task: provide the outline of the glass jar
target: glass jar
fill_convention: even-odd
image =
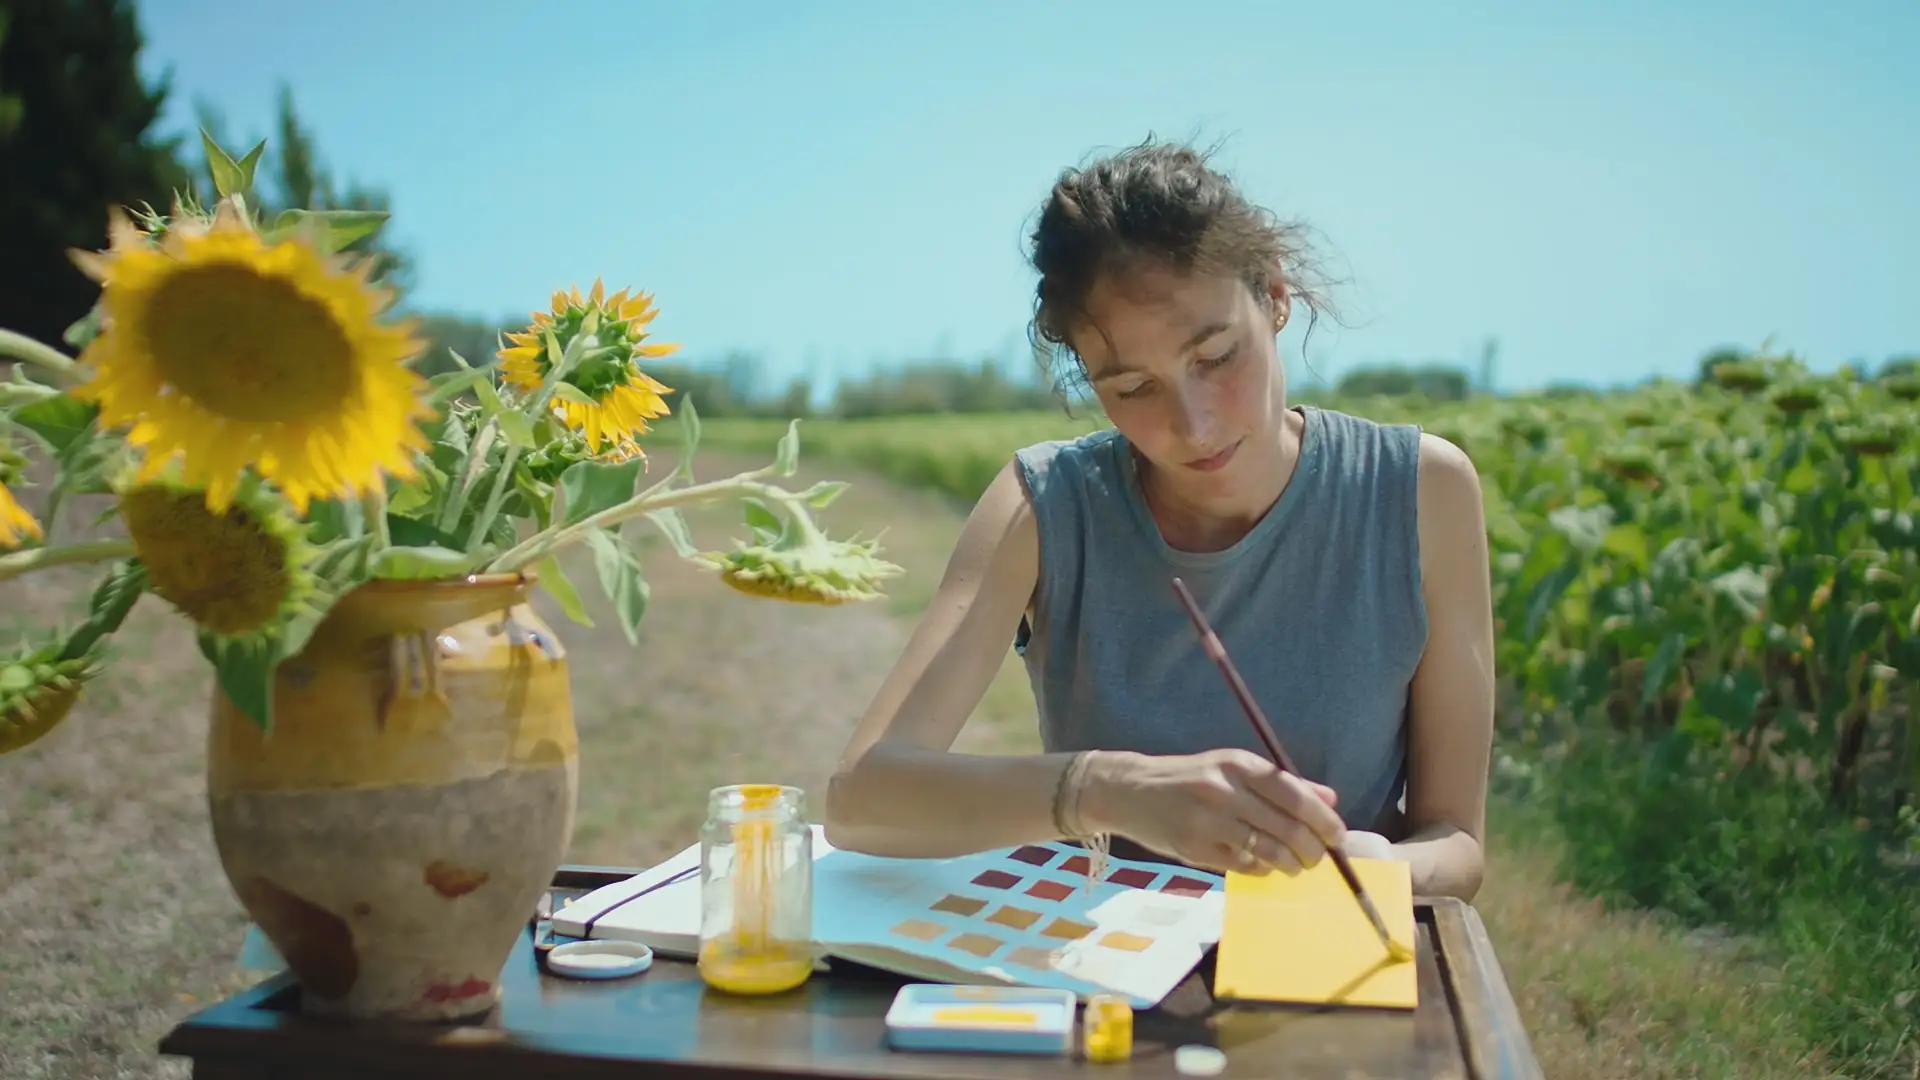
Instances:
[[[813,843],[801,789],[775,784],[746,784],[715,788],[709,794],[707,819],[701,833],[701,930],[698,969],[706,984],[723,991],[744,994],[776,994],[802,985],[810,976],[814,964],[812,904]]]

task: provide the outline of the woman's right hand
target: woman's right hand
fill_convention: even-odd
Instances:
[[[1344,843],[1346,828],[1335,810],[1336,794],[1329,788],[1281,771],[1271,760],[1242,749],[1220,749],[1190,755],[1154,756],[1127,752],[1097,751],[1087,763],[1077,804],[1084,826],[1114,833],[1196,868],[1258,874],[1277,869],[1292,870],[1314,866],[1330,847]]]

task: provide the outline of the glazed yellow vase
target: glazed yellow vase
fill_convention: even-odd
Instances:
[[[208,784],[213,836],[233,890],[300,982],[302,1011],[321,1015],[432,1021],[470,1018],[494,1007],[503,965],[568,848],[576,806],[578,754],[566,657],[559,640],[528,604],[532,575],[511,574],[438,581],[377,581],[342,596],[301,653],[282,662],[275,678],[273,728],[264,733],[215,687],[209,745]]]

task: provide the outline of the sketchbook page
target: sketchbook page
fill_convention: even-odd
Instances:
[[[996,983],[1067,989],[1083,996],[1108,991],[1128,997],[1137,1008],[1153,1007],[1190,972],[1221,933],[1224,910],[1223,878],[1162,864],[1111,859],[1101,879],[1088,885],[1086,853],[1066,844],[1038,844],[949,859],[884,858],[842,851],[815,863],[815,937],[823,952],[918,978],[947,982]]]
[[[1323,859],[1309,870],[1253,876],[1229,874],[1225,883],[1226,911],[1214,978],[1214,993],[1219,999],[1412,1009],[1417,1006],[1417,964],[1392,959],[1332,859]],[[1399,860],[1350,859],[1355,872],[1376,905],[1394,941],[1413,949],[1415,936],[1410,867]]]
[[[613,938],[643,943],[662,955],[689,959],[697,957],[701,922],[700,844],[696,842],[661,864],[577,898],[553,914],[554,932],[576,937]],[[823,827],[813,824],[813,858],[817,861],[834,848],[825,840]],[[691,871],[684,879],[648,892],[650,888],[684,871]]]

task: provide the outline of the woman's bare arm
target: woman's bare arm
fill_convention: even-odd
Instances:
[[[962,532],[937,591],[905,649],[874,697],[843,755],[828,788],[826,834],[834,846],[894,857],[943,857],[1058,837],[1053,814],[1055,794],[1072,754],[970,755],[950,752],[955,739],[1000,668],[1037,583],[1039,553],[1036,523],[1019,476],[1009,461],[977,503]]]
[[[1410,863],[1415,893],[1473,898],[1483,879],[1486,794],[1494,709],[1494,640],[1484,508],[1478,474],[1465,453],[1446,441],[1427,434],[1421,443],[1418,508],[1423,586],[1429,622],[1428,644],[1410,690],[1409,774],[1407,804],[1408,837],[1396,846],[1396,855]]]

